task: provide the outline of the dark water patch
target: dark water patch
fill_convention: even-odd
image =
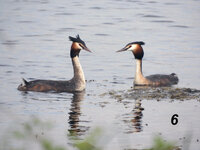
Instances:
[[[47,77],[54,80],[70,80],[63,77],[60,77],[54,75]]]
[[[154,4],[158,2],[154,1],[149,1],[146,3],[153,3]]]
[[[127,90],[115,91],[113,90],[102,94],[99,96],[106,96],[106,95],[110,97],[122,101],[120,100],[128,99],[139,100],[137,99],[144,100],[142,99],[153,100],[167,100],[165,99],[172,100],[182,100],[180,101],[187,100],[192,100],[196,99],[196,100],[200,101],[200,90],[187,88],[179,88],[167,87],[157,88],[145,87],[147,88],[142,87],[140,88],[134,88]]]
[[[0,67],[14,67],[12,65],[2,64],[0,64]]]
[[[142,17],[146,14],[142,13],[137,13],[136,16],[140,16]]]
[[[142,1],[136,0],[127,0],[127,2],[130,2],[137,3]]]
[[[87,83],[96,82],[96,80],[85,80]]]
[[[104,69],[93,69],[90,71],[94,72],[98,72],[102,71],[103,73]]]
[[[12,46],[17,45],[19,41],[17,40],[7,40],[4,42],[2,42],[3,45]]]
[[[179,3],[173,2],[168,2],[163,4],[167,5],[179,5]]]
[[[64,16],[71,16],[76,14],[73,13],[55,13],[55,15],[61,16],[59,15]]]
[[[46,68],[52,68],[52,66],[46,65],[42,67]],[[48,71],[47,70],[47,72],[48,72]]]
[[[110,22],[106,22],[102,24],[109,25],[113,25],[115,24]]]
[[[56,54],[55,57],[65,58],[67,56],[64,56],[60,54]],[[47,63],[51,63],[53,62],[49,62]]]
[[[122,19],[117,22],[123,23],[124,22],[128,22],[130,21],[126,19]]]
[[[109,36],[109,34],[98,33],[96,34],[93,35],[100,36]]]
[[[174,21],[168,20],[154,20],[150,22],[161,23],[174,23]]]
[[[116,20],[123,20],[123,18],[119,17],[117,17],[112,19]]]
[[[78,7],[80,7],[84,5],[81,3],[75,3],[77,4],[73,4],[73,6]]]
[[[30,63],[31,64],[36,63],[40,63],[40,62],[28,60],[27,60],[23,62],[26,63]]]
[[[38,9],[39,12],[44,12],[48,10],[45,9]]]
[[[131,80],[134,80],[134,77],[129,77],[125,79]]]
[[[123,22],[128,22],[129,20],[128,19],[120,18],[112,18],[112,19],[117,21],[118,22],[122,23]]]
[[[39,2],[42,4],[48,4],[50,2],[48,0],[44,0]]]
[[[35,67],[39,65],[34,64],[26,64],[23,66],[30,67]]]
[[[125,82],[115,81],[109,83],[116,84],[127,84]]]
[[[97,82],[96,85],[98,87],[107,87],[107,85],[102,83]]]
[[[16,60],[16,58],[14,57],[8,57],[9,60]]]
[[[88,9],[92,9],[99,10],[104,8],[101,7],[91,7]]]
[[[17,21],[17,23],[35,23],[33,21],[29,21],[23,20],[25,21]]]
[[[67,8],[63,6],[59,6],[56,8],[61,9],[65,9]]]
[[[42,41],[51,41],[51,42],[56,40],[48,39],[42,39]]]
[[[39,37],[43,35],[35,34],[31,34],[33,35],[30,34],[28,35],[23,35],[23,37]]]
[[[6,71],[7,74],[13,73],[13,71]]]
[[[0,106],[8,104],[5,102],[0,102]]]
[[[20,9],[22,8],[18,7],[11,10],[16,11],[22,10]]]
[[[119,66],[121,67],[132,67],[132,65],[126,64],[122,65]]]
[[[113,80],[116,80],[120,78],[121,77],[117,75],[113,75]]]
[[[61,29],[56,30],[56,32],[60,32],[69,31],[75,30],[75,28],[59,28]]]
[[[81,27],[89,27],[91,25],[81,24],[83,25],[78,25]]]
[[[172,25],[168,27],[182,28],[191,28],[189,26],[181,25]]]
[[[106,107],[106,106],[111,103],[108,102],[99,102],[98,105],[102,108]]]
[[[163,16],[155,15],[143,15],[143,17],[148,18],[165,18]]]
[[[35,4],[46,4],[50,2],[47,0],[27,0],[19,1],[21,0],[16,0],[12,2],[19,3],[23,3],[32,4],[30,3]]]
[[[27,73],[25,72],[20,72],[20,74],[24,75],[25,74]]]
[[[52,101],[50,98],[41,98],[37,97],[37,98],[32,97],[31,100],[36,101],[42,101],[40,102],[44,101],[42,102],[51,101]],[[30,91],[26,92],[29,93],[30,93]],[[52,100],[54,101],[56,100]],[[31,91],[31,93],[32,93],[32,92]]]

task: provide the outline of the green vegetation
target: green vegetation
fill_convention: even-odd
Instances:
[[[155,136],[154,143],[153,147],[148,150],[177,150],[180,148],[176,147],[175,148],[175,143],[167,142],[164,141],[161,137],[157,136],[156,138]]]
[[[97,146],[97,143],[101,135],[102,131],[100,128],[97,128],[93,130],[86,138],[81,141],[75,142],[74,145],[77,149],[82,150],[101,150],[101,148]]]
[[[71,139],[71,144],[72,142],[73,147],[67,147],[56,145],[57,144],[50,139],[50,138],[45,136],[43,131],[45,130],[49,131],[52,127],[51,123],[43,122],[38,119],[34,118],[29,121],[25,123],[19,129],[16,125],[16,129],[13,131],[11,131],[11,136],[7,136],[9,132],[5,137],[1,138],[5,140],[0,141],[0,150],[28,150],[33,149],[30,144],[31,142],[34,143],[34,142],[38,144],[39,148],[42,150],[67,150],[71,149],[80,150],[103,150],[103,146],[99,146],[99,140],[103,138],[103,132],[101,128],[97,128],[95,129],[82,140],[78,140],[78,139],[79,138],[74,135],[68,135],[69,139]],[[173,143],[168,142],[164,141],[161,137],[157,137],[154,139],[154,143],[152,147],[152,148],[146,150],[179,150],[179,148],[175,147],[175,144]],[[16,143],[17,142],[21,143],[21,145],[17,144],[18,145],[12,143]],[[73,138],[70,137],[73,136]]]

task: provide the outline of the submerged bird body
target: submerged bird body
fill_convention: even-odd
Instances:
[[[176,74],[174,73],[172,73],[168,75],[158,74],[147,76],[146,77],[151,83],[153,86],[167,86],[174,85],[178,83],[178,78]]]
[[[18,90],[23,91],[29,91],[46,92],[50,91],[61,92],[76,92],[81,91],[85,89],[85,84],[83,83],[77,84],[77,81],[73,79],[72,79],[68,81],[64,81],[48,80],[36,80],[28,82],[26,81],[28,83],[23,84],[18,87]]]
[[[73,42],[71,47],[70,56],[71,56],[74,73],[74,75],[72,79],[68,81],[64,81],[46,80],[36,80],[27,82],[25,79],[22,79],[23,83],[18,86],[18,90],[23,91],[29,91],[46,92],[50,91],[59,92],[79,92],[84,90],[86,85],[84,73],[81,65],[79,61],[79,54],[81,49],[85,49],[87,51],[91,52],[86,46],[84,42],[84,41],[81,40],[79,36],[76,37],[78,38],[69,37],[69,39]]]
[[[126,51],[128,50],[132,51],[133,54],[136,60],[136,69],[134,83],[135,86],[170,86],[178,83],[178,78],[176,74],[174,73],[168,74],[170,75],[157,74],[144,77],[142,71],[142,59],[144,55],[144,53],[143,49],[141,45],[144,45],[144,42],[140,41],[142,42],[133,42],[128,44],[122,49],[116,52]]]

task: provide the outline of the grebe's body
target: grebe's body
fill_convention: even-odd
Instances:
[[[174,73],[168,74],[170,75],[157,74],[144,77],[142,71],[142,59],[144,55],[144,53],[143,49],[141,45],[144,45],[144,42],[134,42],[127,44],[124,48],[116,52],[126,51],[128,50],[132,51],[133,55],[135,56],[136,62],[136,69],[134,83],[135,86],[170,86],[178,83],[178,78],[176,74]]]
[[[18,90],[23,91],[29,91],[46,92],[50,91],[59,92],[79,92],[84,90],[86,85],[84,73],[78,57],[79,57],[80,50],[83,49],[87,51],[91,52],[86,46],[84,42],[84,41],[81,40],[79,36],[76,37],[78,38],[69,37],[69,39],[73,42],[71,47],[70,56],[71,56],[74,73],[74,77],[71,80],[67,81],[63,81],[45,80],[36,80],[28,82],[24,79],[23,78],[23,83],[18,86]]]

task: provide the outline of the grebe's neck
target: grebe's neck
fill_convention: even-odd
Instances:
[[[134,84],[146,84],[147,80],[143,75],[142,70],[142,59],[136,59],[136,68],[135,77]]]
[[[74,77],[72,77],[76,80],[81,81],[85,83],[85,78],[83,70],[79,60],[78,56],[76,56],[72,58],[72,62],[74,73]]]
[[[136,75],[138,76],[143,75],[142,72],[142,60],[140,59],[136,59]]]

